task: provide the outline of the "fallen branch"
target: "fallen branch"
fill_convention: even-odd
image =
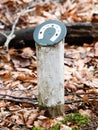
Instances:
[[[33,9],[32,9],[26,8],[28,9],[23,9],[19,12],[17,17],[13,24],[12,28],[10,32],[6,34],[6,32],[0,32],[2,36],[3,35],[5,38],[4,46],[7,51],[8,51],[9,45],[10,42],[12,42],[10,41],[16,37],[15,33],[15,29],[18,22],[21,16],[25,14],[26,13],[33,11]]]
[[[92,95],[98,98],[98,93],[96,89],[96,92],[83,92],[81,93],[69,92],[66,91],[65,94],[65,96],[72,95],[80,96],[83,95]]]
[[[25,103],[31,104],[35,106],[38,106],[38,103],[37,98],[32,98],[20,97],[12,96],[4,94],[0,94],[0,100],[5,100],[14,102]],[[82,98],[81,99],[71,100],[65,100],[65,104],[70,104],[77,103],[84,102]],[[93,101],[94,100],[97,102],[98,102],[98,96],[96,97],[89,97],[88,99],[88,103]],[[95,99],[96,99],[97,100],[95,100]]]
[[[97,41],[98,41],[98,23],[69,23],[67,24],[66,24],[68,32],[67,33],[67,37],[66,35],[65,41],[70,44],[73,44],[80,45],[84,43],[91,43]],[[15,36],[10,42],[10,47],[20,48],[21,47],[28,46],[35,47],[35,43],[33,37],[33,32],[35,28],[36,27],[32,27],[28,28],[19,30],[15,30]],[[7,37],[3,36],[3,34],[0,34],[0,46],[2,46],[6,40],[6,38]],[[9,31],[4,31],[5,34],[8,35],[12,32]]]
[[[32,98],[18,97],[12,96],[4,94],[0,94],[0,100],[6,100],[16,102],[22,103],[26,103],[34,105],[38,105],[38,102],[36,98]]]
[[[67,100],[66,99],[65,104],[71,104],[76,103],[85,102],[81,99],[76,99],[78,100]],[[89,103],[93,101],[95,99],[93,98],[89,98],[87,103]],[[97,102],[98,102],[98,100],[94,101]]]

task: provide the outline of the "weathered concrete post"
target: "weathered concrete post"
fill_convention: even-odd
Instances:
[[[48,21],[43,23],[36,27],[35,31],[34,32],[34,39],[36,43],[36,47],[37,63],[38,84],[38,96],[39,104],[40,108],[44,108],[47,112],[47,116],[55,117],[56,116],[62,115],[64,112],[64,42],[63,38],[65,37],[66,33],[66,28],[64,24],[62,22],[54,20],[50,20]]]

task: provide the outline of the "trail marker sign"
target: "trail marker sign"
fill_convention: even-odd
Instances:
[[[54,20],[50,20],[48,21],[43,23],[36,27],[36,28],[34,32],[34,39],[36,42],[38,44],[42,46],[52,46],[59,43],[65,36],[66,34],[66,30],[65,26],[62,22]]]
[[[54,117],[58,115],[62,115],[64,112],[64,39],[66,35],[67,29],[66,31],[66,26],[60,21],[53,20],[49,20],[39,25],[35,28],[33,36],[36,43],[36,49],[37,63],[37,67],[38,85],[38,96],[39,104],[40,108],[45,108],[46,111],[47,109],[48,116]]]

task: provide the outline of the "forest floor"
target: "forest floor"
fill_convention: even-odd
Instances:
[[[84,42],[82,46],[72,45],[67,44],[69,43],[65,43],[64,48],[64,78],[65,100],[65,115],[63,116],[52,119],[45,115],[45,110],[39,110],[37,99],[38,92],[37,87],[37,71],[36,52],[36,48],[27,47],[19,49],[11,48],[6,51],[1,45],[0,50],[0,130],[72,130],[98,130],[98,41],[90,44]],[[98,2],[94,0],[84,1],[66,0],[66,2],[61,1],[59,2],[40,1],[26,0],[4,0],[0,2],[0,34],[5,30],[11,30],[15,24],[14,32],[17,29],[21,29],[29,27],[34,27],[39,24],[47,20],[53,19],[60,20],[65,23],[72,22],[86,22],[84,23],[93,22],[98,22]]]

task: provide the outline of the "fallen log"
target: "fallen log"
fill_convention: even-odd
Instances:
[[[70,43],[68,44],[73,44],[80,45],[84,43],[90,43],[98,41],[98,23],[69,23],[68,25],[67,23],[68,34],[67,32],[66,42]]]
[[[12,47],[18,48],[22,48],[27,46],[34,47],[35,47],[35,42],[33,38],[33,34],[35,27],[30,27],[32,28],[28,28],[19,30],[15,30],[15,38],[11,40],[10,44],[9,45],[10,49]],[[3,46],[5,41],[6,41],[6,37],[2,34],[0,34],[0,46]],[[4,31],[4,33],[8,35],[10,32],[11,31]]]
[[[67,30],[67,36],[65,38],[66,43],[70,44],[71,45],[73,44],[78,45],[82,45],[84,43],[91,43],[97,41],[98,41],[98,23],[68,23],[66,24]],[[10,43],[9,47],[13,47],[18,48],[29,46],[31,47],[35,47],[35,43],[33,38],[33,34],[35,27],[30,27],[28,28],[19,30],[15,30],[15,35],[16,35],[15,37]],[[0,34],[0,46],[2,46],[6,40],[6,37],[2,34]],[[11,32],[9,31],[4,31],[4,33],[8,34]]]

